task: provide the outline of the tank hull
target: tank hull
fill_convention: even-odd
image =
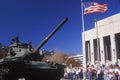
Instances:
[[[37,62],[35,61],[27,63],[28,62],[18,61],[8,61],[6,62],[2,63],[4,64],[0,64],[0,66],[4,66],[4,68],[2,69],[7,70],[8,68],[8,72],[5,73],[5,75],[2,75],[3,79],[4,80],[18,80],[20,78],[25,78],[25,80],[38,80],[42,79],[47,80],[59,80],[63,77],[64,73],[64,68],[63,66],[59,64],[55,64],[55,65],[50,63],[42,62]]]

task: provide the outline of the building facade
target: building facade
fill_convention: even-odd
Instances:
[[[82,38],[84,37],[85,40],[81,42],[85,42],[85,53],[83,55],[85,59],[84,65],[85,64],[94,64],[92,65],[98,64],[98,63],[102,65],[103,64],[114,64],[118,63],[118,62],[120,59],[120,13],[116,14],[106,18],[99,21],[95,22],[95,28],[88,30],[82,33]]]
[[[83,65],[83,56],[81,53],[80,55],[71,56],[75,59],[74,60],[79,62],[82,63],[81,65]]]

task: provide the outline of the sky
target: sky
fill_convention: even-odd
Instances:
[[[59,29],[41,49],[48,50],[56,50],[69,54],[71,53],[80,54],[82,53],[82,34],[81,7],[81,1],[79,0],[0,0],[0,43],[2,43],[4,45],[9,46],[12,38],[16,36],[19,36],[19,38],[22,43],[29,42],[31,41],[34,47],[38,47],[37,46],[55,27],[65,18],[68,17],[68,21]],[[97,13],[96,14],[92,14],[84,15],[85,26],[85,30],[90,30],[88,29],[94,28],[94,18],[95,16],[98,21],[100,20],[115,14],[120,13],[120,0],[84,0],[84,2],[96,2],[100,4],[104,4],[104,3],[108,4],[108,9],[105,13],[101,14]]]

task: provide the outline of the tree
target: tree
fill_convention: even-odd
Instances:
[[[54,52],[54,54],[50,56],[46,56],[43,60],[44,61],[48,60],[52,62],[55,62],[60,64],[65,63],[66,59],[67,56],[68,58],[68,55],[62,52]]]

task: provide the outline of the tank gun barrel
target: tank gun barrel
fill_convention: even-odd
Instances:
[[[42,40],[40,44],[39,44],[35,50],[36,53],[49,39],[62,27],[66,22],[67,22],[68,18],[64,18],[61,23],[59,23],[55,29],[44,39]]]

